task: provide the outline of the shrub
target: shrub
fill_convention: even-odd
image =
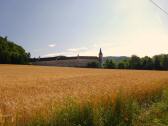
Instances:
[[[99,63],[97,62],[89,62],[87,65],[88,68],[98,68],[99,67]]]

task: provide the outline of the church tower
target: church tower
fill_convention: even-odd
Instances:
[[[103,54],[101,49],[100,47],[99,56],[99,61],[100,67],[103,67]]]

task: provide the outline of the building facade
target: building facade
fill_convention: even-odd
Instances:
[[[41,58],[37,58],[31,59],[31,64],[35,65],[48,66],[54,66],[69,67],[87,67],[88,65],[88,63],[97,62],[99,63],[102,68],[103,58],[102,50],[100,48],[99,57],[95,56],[79,56],[79,55],[75,57],[69,57],[63,56],[51,57]]]

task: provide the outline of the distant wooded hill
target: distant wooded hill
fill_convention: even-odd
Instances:
[[[1,37],[0,35],[0,64],[27,64],[30,56],[30,53],[26,53],[26,52],[23,47],[20,46],[16,44],[15,43],[8,40],[7,37]]]
[[[124,56],[106,56],[108,57],[104,57],[103,59],[104,63],[107,59],[109,60],[113,60],[113,62],[118,63],[125,60],[129,60],[130,57]]]

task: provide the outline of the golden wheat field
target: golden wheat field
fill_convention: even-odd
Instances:
[[[147,71],[125,70],[117,70],[95,69],[73,68],[53,67],[17,65],[0,65],[0,114],[4,116],[5,115],[13,115],[17,113],[23,113],[26,117],[25,113],[30,114],[34,112],[40,108],[40,111],[45,111],[46,106],[54,102],[61,104],[65,98],[70,97],[76,98],[80,101],[83,101],[91,99],[95,100],[101,97],[108,95],[115,96],[116,92],[122,90],[126,95],[129,94],[134,95],[140,97],[149,93],[168,84],[168,72],[160,71]]]

